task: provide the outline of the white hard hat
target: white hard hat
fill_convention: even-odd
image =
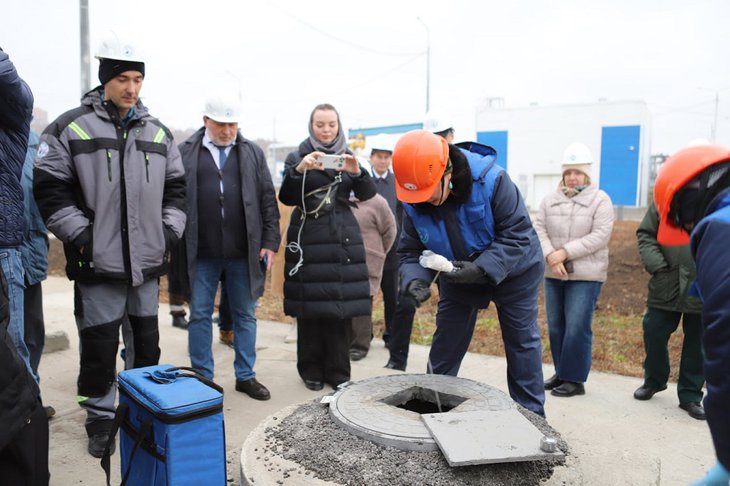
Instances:
[[[204,115],[220,123],[236,123],[240,121],[240,115],[241,107],[237,97],[215,94],[207,97],[205,102]]]
[[[374,150],[385,151],[392,153],[394,148],[395,143],[392,136],[382,133],[372,136],[368,136],[366,140],[366,148],[367,146],[366,154],[371,155]]]
[[[453,128],[453,124],[449,118],[431,109],[426,115],[423,124],[423,129],[429,131],[433,133],[440,133]]]
[[[116,33],[110,32],[102,41],[99,46],[95,55],[96,59],[110,59],[121,60],[131,62],[144,62],[143,56],[134,45],[119,38]]]
[[[711,145],[710,141],[704,138],[697,138],[690,141],[685,148],[695,147],[700,146],[707,146]]]
[[[589,165],[592,164],[594,160],[591,152],[587,145],[579,142],[575,142],[570,144],[565,150],[562,163],[563,167],[568,166]]]

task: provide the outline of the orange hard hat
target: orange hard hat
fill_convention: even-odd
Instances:
[[[730,149],[717,145],[705,145],[686,148],[669,157],[662,166],[656,178],[654,189],[654,201],[659,217],[659,225],[657,240],[660,244],[670,246],[685,245],[689,243],[689,234],[684,230],[680,228],[670,219],[669,215],[672,202],[677,194],[682,188],[708,168],[714,165],[730,160]]]
[[[408,203],[418,203],[428,200],[439,183],[446,169],[449,158],[449,149],[447,141],[443,138],[428,131],[422,130],[414,130],[403,135],[396,144],[393,153],[393,170],[396,180],[396,194],[399,200]]]

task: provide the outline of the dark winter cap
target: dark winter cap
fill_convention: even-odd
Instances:
[[[140,72],[144,78],[145,72],[145,66],[144,62],[127,61],[115,59],[104,58],[100,58],[99,72],[98,74],[101,84],[104,85],[110,80],[122,73],[131,70]]]

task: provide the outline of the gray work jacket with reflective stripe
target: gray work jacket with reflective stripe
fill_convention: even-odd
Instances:
[[[85,94],[81,106],[62,115],[47,127],[42,136],[34,166],[34,195],[49,230],[64,243],[69,278],[84,281],[123,281],[137,286],[166,272],[167,247],[182,235],[185,227],[185,184],[184,171],[179,152],[168,129],[148,113],[141,101],[137,102],[132,117],[123,125],[116,115],[116,108],[102,99],[102,87]],[[91,239],[83,232],[90,228]]]

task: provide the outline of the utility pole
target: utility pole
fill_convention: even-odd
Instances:
[[[417,19],[424,27],[426,31],[427,39],[426,62],[426,113],[428,113],[430,108],[430,31],[428,27],[419,16]]]
[[[719,96],[719,91],[715,91],[715,97],[714,116],[714,120],[712,128],[712,143],[715,144],[716,142],[716,138],[718,118]]]
[[[719,92],[729,88],[718,89],[714,89],[702,87],[698,87],[697,89],[705,91],[709,91],[714,93],[714,114],[713,123],[711,127],[711,135],[710,140],[712,144],[716,144],[717,132],[718,117],[719,107]]]
[[[88,0],[79,0],[80,14],[80,63],[81,85],[81,94],[82,96],[91,89],[90,76],[90,60],[89,37],[89,27],[88,4]]]

